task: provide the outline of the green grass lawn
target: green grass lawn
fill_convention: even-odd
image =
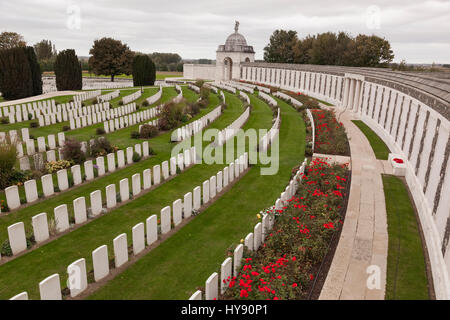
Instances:
[[[272,176],[260,176],[260,165],[253,166],[248,173],[225,194],[207,209],[172,236],[156,248],[143,257],[92,295],[89,299],[187,299],[199,286],[203,286],[210,274],[219,270],[227,249],[234,246],[252,230],[257,221],[256,215],[260,210],[272,205],[289,182],[292,168],[302,162],[304,158],[305,134],[305,127],[300,115],[291,107],[277,98],[280,105],[282,113],[280,136],[280,167],[278,173]],[[253,95],[249,95],[253,106],[252,117],[244,127],[251,128],[261,127],[260,123],[265,122],[267,126],[272,113],[266,104],[256,99]],[[254,116],[254,112],[260,112],[258,121]]]
[[[169,205],[175,200],[198,185],[220,169],[220,165],[208,166],[208,171],[200,166],[196,166],[182,173],[169,182],[162,185],[139,198],[97,219],[82,227],[16,259],[0,266],[0,299],[5,299],[12,296],[17,292],[27,290],[34,299],[38,297],[38,283],[50,274],[57,272],[61,275],[65,284],[65,268],[72,262],[81,257],[86,257],[88,261],[88,270],[92,269],[90,260],[92,250],[105,243],[109,244],[115,236],[123,232],[130,232],[132,226],[148,217],[151,212],[158,214],[162,207]],[[169,142],[170,133],[152,139],[151,146],[157,150],[158,154],[153,158],[143,161],[121,170],[107,177],[101,178],[77,189],[64,193],[54,202],[50,200],[37,204],[33,209],[25,208],[12,215],[2,217],[0,231],[6,236],[6,227],[12,223],[8,219],[28,222],[36,212],[45,212],[52,213],[54,207],[62,203],[69,203],[77,197],[87,195],[94,190],[101,189],[104,197],[104,187],[111,183],[116,183],[123,178],[130,178],[133,173],[140,172],[169,158],[171,149],[174,145]],[[212,128],[223,129],[242,113],[242,104],[239,99],[230,95],[229,107],[225,110],[224,115],[211,124]],[[219,104],[218,96],[212,95],[209,108],[202,110],[201,116]],[[30,230],[29,221],[27,229]]]
[[[383,182],[386,205],[389,241],[388,250],[387,273],[386,293],[385,300],[418,300],[429,299],[427,284],[427,279],[425,261],[421,239],[418,228],[418,222],[405,185],[402,180],[397,177],[384,175]]]
[[[387,160],[390,152],[389,148],[387,146],[381,138],[361,120],[352,120],[352,121],[364,134],[367,138],[374,152],[377,159],[382,160]]]
[[[150,145],[156,153],[156,155],[131,166],[116,171],[108,176],[97,178],[93,181],[80,187],[66,191],[53,198],[39,201],[25,208],[17,210],[12,214],[4,216],[0,216],[0,244],[7,238],[7,227],[15,222],[24,221],[27,230],[32,230],[31,225],[31,217],[38,212],[45,212],[52,213],[57,204],[67,203],[70,211],[72,210],[72,201],[80,196],[89,196],[90,192],[97,190],[102,190],[104,196],[105,187],[111,183],[115,183],[124,178],[130,178],[133,173],[137,170],[143,171],[146,167],[150,167],[163,161],[168,160],[173,145],[170,141],[171,131],[149,140]],[[125,128],[107,135],[108,138],[113,144],[129,146],[146,141],[139,139],[131,139],[130,135],[129,128]],[[219,98],[215,95],[211,95],[209,107],[204,109],[190,121],[198,119],[209,112],[220,104]],[[196,93],[188,89],[183,89],[186,97],[191,100],[195,100],[199,97]],[[168,94],[161,100],[168,100],[176,95],[174,88],[167,88],[174,91],[168,91]],[[25,197],[24,187],[22,185],[19,189],[19,196]],[[36,180],[38,190],[42,190],[42,184],[40,179]],[[6,199],[3,190],[0,194],[0,199]],[[54,185],[57,185],[57,178],[54,174]],[[83,175],[84,170],[84,166],[81,166]],[[68,176],[72,175],[69,169]]]

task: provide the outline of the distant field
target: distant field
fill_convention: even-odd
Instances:
[[[184,73],[180,72],[176,72],[162,71],[161,72],[157,72],[156,77],[157,80],[162,80],[165,78],[178,77],[182,77]],[[92,73],[88,73],[87,71],[83,71],[83,77],[89,77],[110,78],[110,76],[99,75],[99,76],[96,75]],[[132,79],[132,77],[133,76],[123,74],[115,76],[115,78],[128,79]],[[43,75],[46,76],[54,76],[54,72],[44,72]]]

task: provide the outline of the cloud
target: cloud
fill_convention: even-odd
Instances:
[[[327,31],[345,31],[355,35],[359,33],[374,34],[384,37],[390,41],[396,55],[396,60],[405,59],[409,62],[420,63],[434,62],[449,63],[450,35],[450,1],[387,0],[371,1],[335,0],[331,1],[265,0],[240,0],[216,1],[196,0],[192,1],[166,0],[137,1],[99,0],[95,1],[79,0],[60,1],[56,0],[14,0],[0,3],[0,31],[13,31],[21,33],[29,44],[33,44],[43,39],[48,39],[55,43],[58,50],[74,48],[80,56],[87,56],[94,40],[106,36],[122,40],[129,45],[132,50],[144,52],[177,52],[184,58],[214,58],[217,46],[224,43],[227,36],[233,32],[234,20],[242,22],[240,32],[246,36],[249,45],[253,45],[259,59],[263,57],[263,49],[275,29],[290,29],[298,31],[300,37]],[[379,23],[379,28],[372,29],[368,28],[368,9],[371,5],[376,7],[376,19]],[[77,10],[68,12],[68,8],[80,9],[79,30],[77,26]]]

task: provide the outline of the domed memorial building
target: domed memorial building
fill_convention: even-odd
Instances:
[[[244,36],[238,32],[239,30],[239,22],[236,20],[235,27],[235,32],[228,36],[224,45],[219,45],[216,54],[216,65],[194,64],[184,64],[184,78],[189,79],[206,79],[219,81],[224,80],[239,79],[241,66],[244,63],[255,62],[255,53],[253,47],[248,45]]]

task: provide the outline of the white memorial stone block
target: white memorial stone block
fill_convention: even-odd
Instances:
[[[75,224],[79,224],[83,223],[87,221],[87,217],[86,206],[85,197],[79,197],[73,201],[74,214],[75,220]]]
[[[201,205],[201,188],[198,186],[194,188],[193,193],[193,209],[198,210],[200,209]]]
[[[130,196],[129,191],[129,185],[128,178],[126,178],[121,180],[119,186],[120,190],[120,194],[121,200],[122,202],[127,201],[128,201]]]
[[[223,171],[223,188],[226,188],[228,186],[229,176],[229,168],[227,167],[225,167]]]
[[[84,258],[83,258],[76,261],[69,265],[67,269],[68,278],[68,286],[70,290],[71,297],[76,297],[86,289],[88,284],[87,283],[86,262]]]
[[[179,225],[181,223],[182,219],[182,203],[181,199],[177,199],[177,200],[173,202],[173,219],[174,225],[175,227]]]
[[[123,233],[115,238],[113,241],[114,250],[115,262],[115,267],[118,268],[120,267],[127,262],[128,262],[128,252],[127,237],[126,233]]]
[[[148,218],[147,217],[146,223],[147,243],[147,245],[151,245],[158,240],[157,218],[157,216],[155,215],[153,215]]]
[[[55,222],[56,230],[59,233],[63,232],[69,229],[70,225],[69,222],[69,218],[67,206],[68,205],[64,204],[54,208],[54,218]]]
[[[205,286],[205,300],[213,300],[218,298],[218,281],[219,277],[217,273],[215,271],[207,280]]]
[[[192,193],[190,192],[184,195],[183,207],[184,217],[185,219],[191,217],[192,213]]]
[[[143,251],[145,248],[145,228],[144,223],[140,223],[138,224],[132,228],[133,252],[135,256],[136,255]]]
[[[202,291],[198,290],[188,299],[190,300],[197,301],[195,300],[201,301],[202,299]]]
[[[262,242],[262,225],[260,221],[254,228],[254,243],[253,248],[255,251],[258,250]]]
[[[164,161],[162,164],[162,175],[164,180],[167,180],[169,177],[169,165],[168,161]]]
[[[134,196],[138,195],[141,191],[141,183],[140,174],[137,173],[132,176],[132,188],[133,196]]]
[[[17,185],[12,186],[8,187],[5,190],[5,194],[7,202],[7,204],[10,210],[13,210],[19,207],[20,207],[21,203],[20,204],[20,199]]]
[[[14,256],[26,250],[27,248],[27,244],[25,232],[24,223],[23,222],[19,222],[12,225],[11,225],[7,228],[8,232],[8,236],[11,250]]]
[[[249,233],[246,237],[244,243],[248,250],[253,251],[254,242],[254,238],[253,233]]]
[[[86,178],[86,181],[90,181],[94,179],[93,163],[92,160],[89,160],[84,162],[84,166]]]
[[[143,189],[146,190],[150,189],[151,187],[151,170],[149,169],[147,169],[143,171]]]
[[[171,209],[169,205],[161,210],[161,233],[164,234],[168,233],[171,229]]]
[[[243,256],[244,246],[241,244],[240,244],[235,248],[234,252],[233,257],[234,264],[233,262],[234,268],[233,272],[234,276],[237,276],[241,265],[241,261]]]
[[[116,169],[115,159],[115,155],[114,153],[110,153],[108,154],[107,155],[108,171],[109,172],[114,172]]]
[[[175,175],[177,170],[176,171],[177,167],[176,159],[175,157],[171,157],[170,160],[170,175]]]
[[[209,181],[210,189],[209,195],[211,200],[212,199],[215,198],[217,189],[216,178],[216,176],[212,176]]]
[[[26,198],[27,203],[30,203],[35,201],[38,199],[38,195],[36,181],[34,180],[29,180],[24,183]]]
[[[115,184],[111,184],[106,187],[106,204],[108,209],[113,208],[115,207],[117,203],[116,188]]]
[[[161,174],[160,165],[155,165],[153,168],[153,179],[154,185],[156,185],[160,184],[161,180]]]
[[[230,163],[232,164],[229,164],[228,168],[229,174],[229,183],[233,182],[234,178],[234,174],[235,170],[234,167],[234,163]]]
[[[27,292],[23,292],[19,294],[14,296],[15,297],[13,297],[8,300],[29,300],[28,295],[28,293]]]
[[[62,300],[61,288],[60,283],[60,278],[59,274],[53,274],[45,279],[39,283],[39,287],[40,295],[41,300]]]
[[[49,231],[47,219],[47,215],[46,213],[42,213],[32,217],[32,222],[33,232],[35,240],[38,244],[45,241],[49,239]]]
[[[125,165],[125,158],[124,151],[122,150],[118,150],[117,153],[118,168],[123,168]]]
[[[202,193],[203,197],[202,198],[203,204],[207,204],[209,202],[210,198],[209,191],[210,191],[209,180],[205,181],[204,180],[202,187]]]
[[[92,252],[92,257],[94,274],[94,278],[97,283],[99,281],[106,277],[109,273],[109,265],[108,250],[106,245],[102,245],[96,249]]]
[[[45,152],[46,150],[45,138],[43,137],[38,137],[37,140],[38,144],[38,148],[39,152]]]
[[[105,175],[105,164],[104,157],[101,156],[96,158],[96,163],[98,175],[100,177],[104,175]]]
[[[58,186],[60,190],[60,191],[64,191],[68,189],[69,188],[67,171],[66,169],[62,169],[62,170],[57,171],[57,176]]]
[[[229,256],[221,265],[220,281],[221,287],[221,293],[223,294],[226,290],[231,279],[232,275],[232,260]]]
[[[127,159],[127,164],[132,164],[133,162],[133,148],[131,147],[127,147],[126,151]]]
[[[71,169],[74,185],[78,185],[82,183],[82,181],[81,170],[80,165],[75,165],[71,167]]]
[[[98,215],[102,212],[102,201],[101,192],[100,190],[96,190],[96,191],[90,193],[91,212],[94,217]]]
[[[44,196],[46,197],[50,196],[54,194],[54,191],[53,178],[51,174],[48,174],[41,177],[42,187]]]

